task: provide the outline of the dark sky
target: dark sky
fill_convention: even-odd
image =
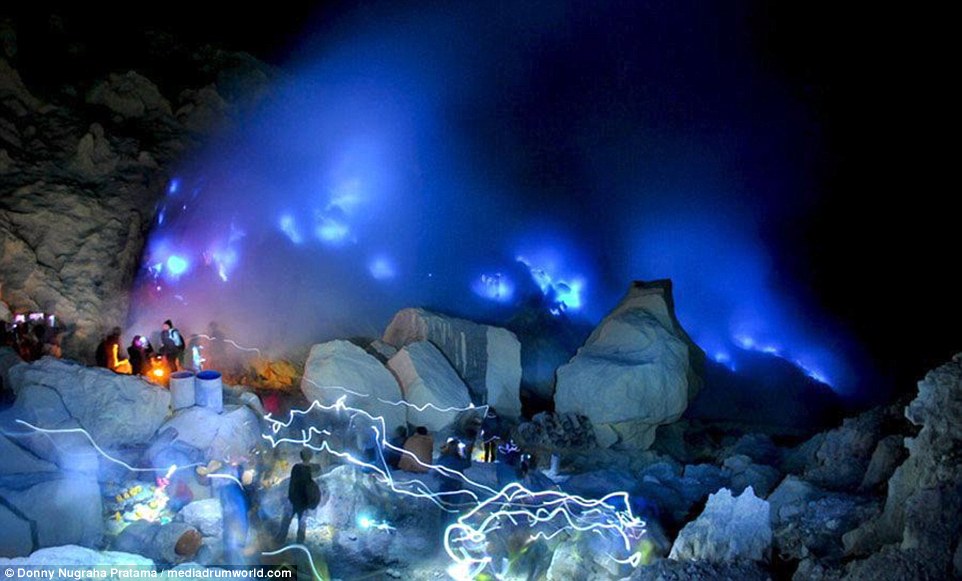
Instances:
[[[549,195],[567,203],[580,203],[570,191],[606,187],[604,172],[578,159],[578,149],[631,141],[630,126],[647,122],[656,133],[699,135],[699,148],[739,148],[725,133],[726,122],[737,122],[739,140],[755,140],[722,171],[752,195],[718,199],[720,213],[730,204],[759,224],[759,239],[772,258],[768,275],[775,291],[791,295],[816,326],[828,321],[827,333],[843,327],[865,351],[873,372],[865,372],[883,388],[909,389],[924,370],[962,350],[958,245],[959,193],[948,152],[954,151],[949,111],[949,40],[947,15],[911,9],[847,8],[828,2],[770,2],[590,2],[501,4],[467,13],[482,20],[463,24],[489,34],[525,35],[525,29],[510,24],[522,4],[525,11],[543,10],[554,23],[550,50],[538,59],[496,53],[497,67],[473,72],[492,75],[493,83],[515,90],[488,97],[474,126],[467,116],[464,130],[477,135],[474,154],[495,158],[506,139],[527,153],[503,171],[531,193],[518,207],[541,206]],[[244,50],[281,66],[321,51],[366,22],[382,27],[420,7],[437,12],[442,3],[356,2],[276,2],[276,10],[222,8],[200,12],[195,3],[166,3],[140,14],[77,9],[60,13],[69,30],[84,38],[93,61],[125,58],[117,46],[138,46],[145,28],[165,29],[191,42],[210,42]],[[42,62],[48,14],[18,13],[22,60]],[[533,34],[530,41],[505,43],[513,51],[537,53],[543,36]],[[596,223],[591,216],[559,211],[557,218],[587,228]],[[599,271],[622,274],[610,255],[598,253]],[[775,113],[794,115],[784,132],[770,121]],[[779,107],[766,111],[764,94],[779,100]],[[538,63],[529,70],[511,71],[511,64]],[[513,123],[488,123],[507,111]],[[646,84],[651,77],[666,80],[659,88]],[[496,38],[482,49],[497,51]]]

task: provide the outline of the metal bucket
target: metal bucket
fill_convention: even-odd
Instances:
[[[169,387],[171,394],[172,409],[177,410],[190,407],[195,405],[195,376],[193,372],[187,371],[180,371],[170,374]]]
[[[223,411],[223,395],[222,376],[220,372],[211,370],[205,370],[196,374],[195,381],[196,401],[197,405],[209,408],[219,413]]]

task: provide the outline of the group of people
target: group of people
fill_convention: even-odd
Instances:
[[[15,316],[12,322],[0,321],[0,346],[12,348],[25,361],[35,361],[45,356],[60,357],[62,353],[60,343],[61,334],[55,325],[55,317],[37,313],[29,316],[23,314]]]
[[[120,327],[116,327],[98,344],[95,355],[96,364],[120,374],[147,375],[151,368],[150,361],[155,355],[163,358],[167,367],[171,372],[183,368],[183,355],[185,351],[185,340],[179,331],[168,318],[163,324],[160,334],[160,348],[157,352],[146,336],[135,335],[127,349],[122,347],[121,332]]]

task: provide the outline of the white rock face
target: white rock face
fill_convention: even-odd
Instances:
[[[471,402],[467,387],[450,365],[442,353],[430,342],[420,341],[406,346],[388,361],[388,366],[399,380],[405,400],[421,409],[407,408],[407,421],[416,426],[425,426],[432,432],[439,431],[454,422],[458,415],[458,411],[441,411],[450,408],[463,408],[469,406]]]
[[[33,553],[28,557],[9,559],[0,558],[0,567],[9,566],[40,567],[51,568],[55,571],[62,567],[75,569],[102,566],[106,567],[119,566],[143,567],[146,571],[154,568],[154,562],[146,558],[136,554],[108,551],[98,551],[75,545],[66,545],[42,549]]]
[[[521,346],[516,336],[511,332],[501,328],[478,324],[467,320],[444,316],[421,309],[409,308],[398,312],[385,331],[383,341],[399,349],[414,342],[429,341],[441,351],[462,380],[468,385],[470,394],[475,404],[492,404],[503,417],[516,418],[520,416]]]
[[[734,498],[727,488],[710,495],[703,512],[696,520],[689,523],[682,529],[671,550],[670,558],[676,560],[701,561],[720,563],[742,560],[765,561],[768,557],[771,548],[773,535],[770,520],[770,508],[768,502],[756,497],[750,486],[742,495]]]
[[[102,503],[99,484],[93,478],[79,474],[48,473],[41,478],[21,476],[15,482],[5,478],[0,483],[0,497],[6,505],[0,513],[0,556],[22,556],[37,548],[70,544],[97,546],[101,541],[103,534]],[[33,542],[30,530],[32,522],[36,529],[36,547]]]
[[[104,448],[145,443],[149,441],[168,415],[171,393],[138,377],[119,375],[104,369],[87,367],[63,360],[45,358],[33,363],[17,365],[9,371],[11,387],[17,395],[16,408],[37,420],[45,420],[38,426],[44,428],[74,427],[74,422],[88,431],[97,444]],[[57,398],[43,396],[44,404],[43,409],[29,404],[37,392],[52,390]]]
[[[571,361],[557,370],[555,405],[557,413],[573,413],[587,416],[598,430],[605,434],[613,432],[619,438],[603,437],[598,440],[622,446],[647,448],[653,442],[656,426],[677,421],[687,406],[690,394],[695,390],[687,337],[674,320],[671,308],[670,290],[662,286],[635,283],[625,298],[599,325]]]
[[[222,461],[247,455],[262,440],[259,419],[247,406],[227,406],[222,414],[207,408],[193,407],[180,411],[158,430],[158,439],[165,438],[165,433],[172,429],[176,431],[176,438],[169,444],[173,447],[186,446],[201,451],[204,461],[215,459]]]
[[[307,361],[300,388],[308,400],[330,405],[345,395],[347,405],[364,410],[374,416],[384,417],[387,434],[391,435],[396,427],[405,425],[407,420],[405,406],[386,404],[402,400],[401,388],[392,373],[373,356],[361,348],[347,341],[337,340],[313,346]]]
[[[204,537],[222,537],[223,523],[222,511],[219,499],[212,498],[192,502],[183,507],[177,515],[177,519],[197,529]]]

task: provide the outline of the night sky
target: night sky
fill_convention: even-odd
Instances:
[[[950,159],[948,36],[946,15],[844,8],[830,2],[789,3],[623,2],[507,3],[485,8],[452,8],[442,3],[342,2],[319,5],[295,1],[276,11],[227,9],[200,13],[192,3],[166,3],[148,14],[60,12],[69,32],[85,40],[87,69],[136,66],[144,29],[167,30],[188,42],[210,42],[244,50],[282,67],[302,67],[316,55],[340,47],[355,30],[409,29],[419,23],[443,22],[451,28],[438,37],[455,40],[451,53],[463,59],[450,81],[462,106],[446,109],[466,137],[460,144],[477,163],[491,167],[490,181],[510,190],[507,206],[521,220],[533,213],[580,235],[581,249],[605,287],[623,290],[631,273],[659,272],[659,255],[671,264],[672,249],[626,264],[625,236],[585,235],[611,224],[624,233],[636,219],[642,246],[647,232],[666,233],[655,246],[670,244],[673,220],[691,206],[692,221],[683,228],[721,229],[721,237],[761,247],[764,260],[751,259],[753,268],[763,268],[767,293],[787,298],[793,323],[805,337],[820,335],[823,349],[845,351],[862,395],[908,390],[926,369],[962,350],[958,241],[958,192]],[[48,14],[18,13],[19,68],[29,84],[40,87],[58,76],[92,74],[68,63],[60,44],[50,42]],[[445,58],[436,45],[426,44],[425,62]],[[707,266],[710,276],[724,286],[730,277]],[[657,195],[628,185],[635,183],[651,184]],[[737,260],[717,268],[739,268]]]

